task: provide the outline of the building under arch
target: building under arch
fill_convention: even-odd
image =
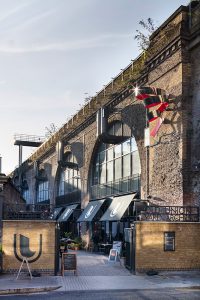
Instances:
[[[151,37],[151,42],[145,57],[141,54],[109,83],[60,129],[37,149],[20,167],[13,172],[13,183],[17,182],[17,186],[21,188],[20,178],[25,178],[29,193],[28,201],[32,203],[45,202],[62,209],[59,213],[65,212],[66,216],[65,222],[69,222],[68,215],[78,232],[85,239],[92,235],[93,231],[100,227],[104,234],[112,235],[124,233],[120,224],[118,233],[115,225],[106,225],[105,215],[107,211],[116,200],[130,203],[126,207],[124,223],[129,222],[135,217],[134,206],[135,200],[146,200],[156,207],[161,207],[175,206],[179,207],[194,206],[199,208],[200,190],[199,122],[200,54],[200,6],[199,1],[193,1],[192,5],[180,7],[161,25]],[[162,111],[162,123],[159,130],[150,140],[149,144],[145,145],[146,112],[143,101],[137,99],[132,89],[136,85],[140,87],[154,87],[165,91],[164,99],[168,98],[168,105]],[[151,114],[158,113],[153,105],[149,111]],[[82,221],[87,215],[91,215],[91,221]],[[155,127],[155,122],[150,122],[149,126],[151,130]],[[109,214],[114,215],[113,206]]]

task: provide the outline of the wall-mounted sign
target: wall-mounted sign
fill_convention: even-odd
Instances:
[[[22,262],[25,257],[29,263],[32,263],[38,260],[40,257],[42,253],[42,234],[40,234],[40,236],[38,240],[38,252],[36,255],[36,251],[32,251],[30,248],[29,243],[30,239],[27,237],[23,235],[19,234],[19,247],[17,247],[17,234],[14,234],[14,242],[13,244],[15,257],[21,262]],[[19,252],[21,253],[18,253],[17,248],[19,248]]]
[[[9,272],[18,272],[21,263],[27,261],[30,266],[32,270],[36,270],[37,272],[42,273],[54,274],[57,267],[55,264],[55,258],[59,254],[55,247],[56,243],[56,222],[51,220],[50,221],[32,220],[15,220],[7,221],[9,220],[3,221],[2,240],[2,244],[4,253],[3,266],[3,270],[5,273]]]

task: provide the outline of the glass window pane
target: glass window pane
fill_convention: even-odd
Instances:
[[[164,251],[175,251],[175,232],[164,232]]]
[[[73,177],[75,177],[75,179],[78,175],[78,173],[77,169],[74,169],[73,172]]]
[[[65,194],[69,192],[70,192],[70,186],[68,181],[65,181]]]
[[[38,189],[37,198],[38,202],[46,200],[50,199],[49,198],[49,182],[47,181],[45,182],[41,182],[38,187]]]
[[[131,175],[131,159],[130,154],[123,156],[123,177],[127,177]]]
[[[125,155],[129,153],[130,153],[130,139],[129,139],[123,143],[122,146],[123,155]]]
[[[111,161],[107,163],[107,182],[113,181],[113,161]]]
[[[111,149],[110,147],[107,151],[107,161],[113,160],[113,146]]]
[[[73,169],[69,169],[68,173],[69,175],[69,179],[73,178]]]
[[[73,179],[69,179],[69,191],[73,191],[74,187],[73,183]]]
[[[121,178],[122,178],[122,171],[121,158],[119,158],[115,160],[115,180],[117,180]]]
[[[94,164],[98,164],[99,162],[99,154],[97,154],[95,160],[94,159]]]
[[[77,187],[80,191],[81,189],[81,179],[78,179],[77,183]]]
[[[102,164],[101,166],[100,164],[100,183],[105,183],[106,181],[106,164]]]
[[[72,154],[71,153],[67,155],[66,160],[67,162],[71,162],[73,158],[72,159]]]
[[[132,153],[132,174],[140,174],[141,172],[141,168],[139,155],[138,151],[136,151]]]
[[[65,180],[66,182],[69,178],[68,169],[65,169]]]
[[[121,156],[121,144],[117,145],[114,147],[115,157],[116,158],[117,158]]]
[[[137,146],[134,136],[133,138],[132,136],[131,141],[131,152],[136,151],[138,149]]]
[[[99,153],[99,163],[103,163],[106,162],[106,151],[103,151]]]
[[[107,144],[101,143],[99,147],[99,152],[101,152],[105,150],[106,149],[106,145]]]
[[[59,193],[58,191],[59,196],[64,195],[64,181],[61,181],[59,185]]]
[[[93,184],[95,185],[99,183],[99,165],[95,165],[97,166],[94,166],[93,177]]]

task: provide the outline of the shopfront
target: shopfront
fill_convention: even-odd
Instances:
[[[136,195],[135,193],[133,194],[126,195],[115,197],[114,196],[110,205],[100,220],[104,224],[106,231],[106,236],[108,237],[107,242],[111,242],[114,240],[123,241],[124,237],[124,228],[126,228],[130,226],[131,219],[132,221],[134,217],[134,208],[133,210],[134,202],[134,198]]]
[[[64,236],[64,232],[72,233],[70,234],[74,237],[79,235],[79,227],[77,222],[77,218],[79,217],[81,213],[80,204],[74,204],[66,207],[58,219],[57,222],[59,222],[60,228],[60,232],[61,236]]]
[[[99,221],[107,209],[110,204],[112,200],[113,199],[107,198],[103,199],[94,201],[90,201],[86,207],[77,221],[78,222],[83,223],[81,222],[86,222],[86,226],[89,232],[90,240],[94,240],[94,236],[98,237],[98,242],[107,240],[106,239],[106,229],[104,223]]]

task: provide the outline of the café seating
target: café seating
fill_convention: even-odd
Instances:
[[[86,250],[90,252],[93,252],[94,250],[94,244],[91,240],[88,245]]]
[[[111,247],[112,249],[112,244],[108,243],[100,243],[99,246],[99,252],[105,254],[109,254]]]

